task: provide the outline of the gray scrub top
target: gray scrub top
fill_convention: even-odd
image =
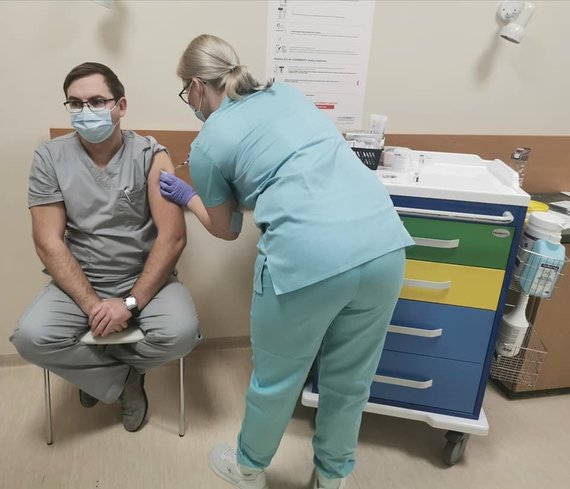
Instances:
[[[123,144],[104,169],[97,168],[79,141],[77,133],[68,134],[43,143],[35,152],[29,179],[28,203],[30,207],[59,202],[65,203],[67,219],[65,237],[66,244],[90,281],[106,283],[120,281],[140,274],[157,234],[150,212],[147,193],[147,177],[155,154],[166,149],[153,138],[141,136],[131,131],[123,131]]]

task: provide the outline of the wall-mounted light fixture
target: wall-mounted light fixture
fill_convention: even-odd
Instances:
[[[531,1],[523,1],[507,0],[501,2],[497,10],[497,15],[506,25],[501,29],[500,34],[501,37],[516,44],[520,43],[524,36],[526,27],[535,10],[535,2]]]

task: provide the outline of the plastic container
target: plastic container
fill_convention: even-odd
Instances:
[[[356,154],[361,161],[371,170],[376,170],[378,167],[382,153],[382,149],[368,149],[362,148],[352,147],[352,149]]]
[[[531,252],[527,254],[524,266],[519,279],[520,286],[523,292],[541,298],[550,298],[554,289],[565,262],[565,248],[562,244],[540,239],[535,242]]]
[[[523,344],[527,331],[529,327],[529,323],[526,317],[526,309],[528,302],[529,296],[525,294],[521,294],[516,306],[510,313],[503,316],[499,332],[499,336],[496,345],[496,353],[501,356],[512,357],[518,355]]]
[[[525,226],[527,225],[529,217],[532,213],[537,212],[547,212],[549,209],[549,205],[545,203],[533,200],[530,200],[525,218]]]
[[[372,134],[376,134],[380,135],[380,138],[383,139],[387,120],[387,116],[383,115],[375,114],[370,114],[369,121],[368,132]]]
[[[561,240],[561,232],[564,227],[564,223],[562,218],[547,212],[534,212],[529,215],[528,221],[523,231],[523,234],[519,248],[519,252],[517,256],[514,274],[520,281],[524,272],[528,258],[535,245],[538,240],[542,240],[559,245]]]
[[[534,212],[547,212],[549,209],[549,205],[545,203],[534,200],[530,200],[528,208],[528,214],[530,214]]]
[[[404,173],[413,170],[412,159],[412,153],[409,148],[399,147],[391,147],[385,150],[383,162],[385,167],[391,167],[393,171]]]

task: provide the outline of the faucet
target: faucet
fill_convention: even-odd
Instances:
[[[414,181],[415,183],[419,183],[419,181],[420,173],[423,167],[424,163],[424,155],[422,154],[419,155],[419,160],[418,165],[415,172],[414,173]]]
[[[511,155],[511,165],[516,172],[518,173],[519,177],[519,185],[522,189],[523,178],[524,179],[526,161],[527,163],[529,155],[531,148],[517,148]]]

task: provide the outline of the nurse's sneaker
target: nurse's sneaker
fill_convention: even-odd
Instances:
[[[345,489],[346,485],[346,478],[338,479],[328,479],[323,476],[315,475],[314,485],[314,489]]]
[[[211,468],[218,476],[226,481],[236,488],[243,489],[268,489],[264,470],[247,467],[243,465],[238,464],[235,450],[226,445],[217,445],[210,453],[209,459]]]

